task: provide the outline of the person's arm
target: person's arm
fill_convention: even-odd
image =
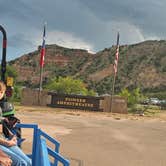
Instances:
[[[0,144],[3,145],[10,147],[13,146],[17,145],[17,140],[15,136],[10,140],[7,140],[3,138],[4,137],[0,137]],[[0,124],[0,135],[2,136],[3,134],[2,128],[2,124]]]
[[[17,145],[17,141],[15,137],[14,136],[11,140],[7,140],[2,138],[0,138],[0,144],[3,145],[10,147],[13,146]]]
[[[2,138],[0,138],[0,144],[3,145],[8,146],[8,141]]]

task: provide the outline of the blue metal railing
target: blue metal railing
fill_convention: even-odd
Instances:
[[[58,154],[59,152],[60,143],[58,141],[51,137],[47,134],[41,130],[39,128],[40,134],[40,135],[47,139],[55,145],[55,150]]]
[[[35,131],[33,131],[33,136],[32,153],[33,154],[29,155],[32,160],[32,166],[51,166],[58,166],[58,162],[60,162],[65,166],[69,166],[70,164],[70,162],[62,156],[59,153],[60,144],[58,141],[51,137],[40,129],[39,129],[37,124],[17,124],[16,127],[21,128],[31,128]],[[55,145],[55,149],[53,150],[47,145],[45,139],[49,141]],[[49,160],[49,156],[51,156],[54,158],[54,162],[53,163]],[[43,154],[45,156],[43,157]]]
[[[48,153],[46,141],[43,139],[41,139],[41,161],[42,165],[40,166],[51,166],[50,163],[48,156]]]

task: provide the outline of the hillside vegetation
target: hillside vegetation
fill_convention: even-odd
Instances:
[[[70,76],[81,79],[85,82],[87,86],[100,94],[111,93],[113,77],[113,64],[115,56],[116,48],[115,46],[110,47],[103,50],[94,54],[89,53],[85,50],[77,49],[72,49],[61,47],[57,45],[47,45],[46,50],[45,63],[43,77],[43,83],[46,84],[50,79],[61,76],[61,77]],[[122,89],[126,88],[131,89],[138,87],[145,93],[152,96],[158,96],[162,98],[166,97],[166,41],[146,41],[141,43],[130,45],[126,45],[120,46],[120,51],[118,69],[118,73],[116,79],[115,89],[115,93],[119,93]],[[32,52],[22,56],[21,57],[9,62],[16,70],[18,74],[17,82],[25,86],[34,87],[38,87],[39,81],[39,67],[40,51],[41,47],[39,47],[37,51]]]

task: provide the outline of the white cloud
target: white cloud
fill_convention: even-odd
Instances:
[[[47,21],[48,25],[46,44],[56,44],[71,48],[80,48],[92,51],[99,51],[116,43],[117,27],[120,31],[120,44],[131,44],[152,39],[165,39],[165,30],[166,24],[165,19],[166,9],[166,1],[162,0],[127,0],[123,1],[117,0],[103,0],[105,1],[97,0],[54,0],[56,1],[48,0],[31,0],[27,1],[17,0],[14,4],[10,5],[12,0],[3,1],[0,6],[1,25],[4,25],[7,32],[8,41],[8,52],[11,57],[17,57],[19,51],[19,55],[36,50],[38,46],[42,43],[42,25],[44,21]],[[13,49],[18,50],[18,51],[13,51]]]
[[[115,22],[115,21],[111,23],[113,28],[113,31],[119,31],[120,33],[120,39],[123,44],[130,44],[144,41],[145,39],[145,38],[143,34],[139,28],[139,27],[136,26],[128,23],[126,22]]]
[[[86,42],[70,33],[59,31],[49,31],[51,32],[46,32],[46,44],[56,44],[64,47],[71,48],[80,49],[84,49],[91,53],[94,52],[94,48],[93,45],[87,42]],[[36,45],[41,45],[42,39],[42,38],[41,34],[38,34],[34,40],[36,41]]]

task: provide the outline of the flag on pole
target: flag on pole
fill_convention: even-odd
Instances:
[[[114,64],[114,72],[116,75],[118,66],[119,52],[119,36],[120,36],[118,31],[117,38],[117,45],[115,57]]]
[[[43,37],[43,39],[41,51],[40,58],[40,66],[42,69],[44,65],[45,51],[45,42],[46,28],[46,23],[44,26]]]

